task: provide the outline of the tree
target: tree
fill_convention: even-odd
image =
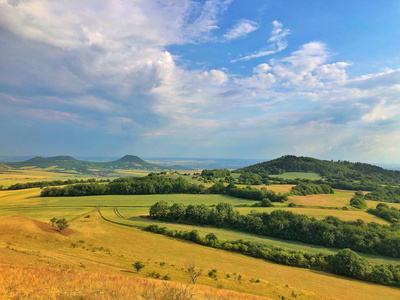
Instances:
[[[145,267],[145,266],[142,261],[136,261],[133,265],[133,266],[136,270],[138,274],[139,272],[139,271]]]
[[[186,263],[185,266],[185,271],[188,275],[190,279],[192,284],[196,284],[197,279],[202,275],[203,271],[203,269],[201,268],[197,268],[194,262],[190,262],[192,263]]]
[[[150,209],[150,215],[151,217],[160,218],[165,218],[167,215],[169,210],[168,205],[169,204],[165,201],[160,201],[151,206]]]
[[[359,209],[363,209],[367,208],[367,205],[364,199],[360,197],[355,196],[357,197],[353,197],[350,201],[350,205],[354,207]]]
[[[56,223],[60,230],[61,231],[69,227],[68,221],[64,218],[60,219],[59,218],[56,222]]]
[[[218,242],[218,238],[214,233],[210,233],[205,236],[205,240],[206,239],[208,245],[210,245],[215,246]]]
[[[367,260],[361,257],[353,251],[349,249],[342,249],[335,255],[331,259],[330,264],[334,272],[334,273],[351,277],[356,278],[363,279],[369,273],[370,269],[369,264]]]
[[[56,226],[55,225],[58,219],[54,217],[50,220],[52,226]]]

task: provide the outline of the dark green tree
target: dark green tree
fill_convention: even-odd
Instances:
[[[135,268],[137,273],[139,273],[139,271],[145,267],[145,266],[142,261],[136,261],[133,265],[134,269]]]

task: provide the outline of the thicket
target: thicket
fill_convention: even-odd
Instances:
[[[303,268],[320,270],[376,283],[387,285],[400,286],[400,265],[371,265],[368,261],[349,249],[340,250],[336,255],[328,255],[320,253],[316,254],[312,254],[301,251],[292,251],[256,242],[243,240],[219,242],[218,237],[213,233],[208,234],[203,239],[196,230],[188,231],[169,230],[165,227],[160,227],[157,225],[150,225],[143,230],[180,239],[188,240],[198,244],[229,251],[236,252],[246,255],[271,261],[281,264]]]
[[[101,179],[97,180],[94,178],[93,178],[85,180],[81,179],[71,179],[65,180],[43,181],[35,182],[19,183],[12,185],[7,189],[11,190],[15,190],[24,189],[34,188],[38,187],[41,188],[49,186],[53,186],[66,185],[80,183],[86,183],[103,182],[107,182],[111,181],[108,179]]]
[[[231,175],[231,172],[227,169],[214,169],[212,170],[204,169],[201,174],[202,177],[208,180],[211,180],[215,178],[222,178],[227,177]]]
[[[400,203],[400,188],[391,186],[380,186],[373,190],[372,191],[372,192],[365,195],[365,199],[368,200],[385,202],[394,203]]]
[[[392,223],[400,223],[400,210],[394,207],[390,207],[387,205],[383,203],[379,203],[376,207],[375,209],[368,209],[367,212],[374,215],[384,219]]]
[[[292,188],[291,191],[294,195],[299,195],[303,196],[315,194],[333,194],[334,192],[331,186],[324,184],[303,183],[301,183]]]
[[[333,248],[349,248],[355,251],[371,254],[400,258],[400,238],[397,227],[381,225],[376,223],[366,223],[362,220],[352,221],[343,221],[333,216],[329,216],[322,220],[316,220],[305,215],[295,214],[289,211],[277,210],[270,213],[255,213],[243,215],[233,209],[233,205],[226,203],[220,203],[214,207],[210,208],[204,205],[192,205],[174,204],[170,206],[163,200],[150,207],[150,217],[158,220],[191,224],[209,225],[269,236],[281,239],[291,240]]]

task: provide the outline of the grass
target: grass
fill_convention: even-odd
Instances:
[[[95,211],[88,218],[79,218],[70,223],[75,233],[66,237],[56,233],[43,232],[31,219],[22,217],[0,217],[0,264],[11,264],[25,267],[5,267],[1,269],[0,276],[2,283],[0,289],[8,299],[10,295],[28,298],[25,294],[10,294],[30,292],[33,299],[41,299],[45,291],[55,299],[60,289],[73,295],[82,296],[82,299],[106,298],[103,293],[125,291],[124,282],[132,293],[136,290],[140,291],[143,286],[135,280],[139,277],[151,277],[158,273],[162,277],[168,274],[174,285],[180,286],[178,282],[188,283],[188,275],[182,270],[187,262],[192,262],[205,270],[194,289],[200,289],[198,298],[208,298],[201,292],[210,293],[210,299],[230,292],[225,289],[273,298],[319,299],[323,298],[352,299],[374,299],[381,298],[398,300],[400,289],[371,284],[320,272],[279,265],[241,255],[207,247],[105,222]],[[133,272],[132,263],[138,260],[143,261],[146,266],[139,274]],[[207,276],[207,271],[217,269],[217,280]],[[156,288],[168,282],[155,280]],[[235,294],[230,294],[230,299],[241,299]],[[251,282],[251,278],[260,279],[259,283]],[[147,290],[153,286],[143,283]],[[84,294],[90,291],[97,294]],[[240,273],[242,281],[237,280]]]
[[[81,178],[83,176],[79,176],[66,173],[52,172],[45,171],[42,169],[13,169],[9,170],[0,172],[0,185],[3,185],[3,188],[7,188],[12,185],[17,183],[21,183],[41,181],[66,180],[70,178],[77,178],[77,177]]]
[[[254,234],[206,226],[199,226],[164,222],[143,217],[148,215],[148,207],[118,207],[118,211],[125,219],[118,217],[115,213],[113,207],[103,207],[101,210],[103,216],[107,219],[118,223],[140,228],[144,228],[150,225],[154,224],[174,230],[182,230],[186,231],[197,230],[200,235],[204,236],[211,232],[216,234],[220,241],[237,240],[241,239],[245,240],[258,242],[295,251],[303,251],[309,253],[318,253],[333,254],[337,253],[340,249],[328,248],[316,245],[312,245],[294,241],[285,240]],[[394,264],[400,264],[400,259],[363,254],[364,253],[357,253],[360,255],[368,259],[371,263]],[[245,213],[255,209],[264,211],[269,208],[249,208],[237,208],[239,211],[244,210]]]
[[[293,179],[300,178],[304,179],[317,180],[322,178],[319,174],[315,173],[297,172],[285,172],[285,173],[277,175],[268,175],[271,177],[277,177],[285,179]]]
[[[322,252],[330,254],[337,252],[337,249],[328,249],[323,247],[265,237],[228,230],[207,227],[193,226],[160,222],[141,217],[148,215],[149,207],[158,201],[163,200],[170,204],[177,203],[214,205],[221,202],[226,202],[236,205],[244,204],[251,205],[257,202],[220,195],[191,195],[185,194],[163,195],[113,195],[78,197],[39,197],[40,189],[10,191],[0,191],[0,216],[18,214],[33,217],[39,220],[47,221],[53,217],[60,218],[65,217],[69,221],[85,214],[102,204],[101,212],[108,219],[131,226],[142,228],[155,223],[172,229],[183,230],[198,230],[200,234],[207,234],[213,232],[222,240],[234,240],[241,239],[261,242],[293,250],[299,250],[313,253]],[[360,218],[368,222],[374,221],[383,224],[388,224],[386,221],[363,211],[350,211],[308,208],[289,208],[284,204],[276,203],[277,207],[267,208],[245,207],[234,207],[242,213],[248,213],[252,211],[271,211],[277,209],[286,209],[297,213],[315,217],[321,219],[329,215],[333,215],[346,220],[356,220]],[[396,263],[400,261],[387,258],[369,256],[371,262],[385,261],[387,263]],[[117,205],[119,212],[127,219],[122,219],[116,216],[113,209]]]
[[[316,206],[339,207],[343,207],[349,204],[351,199],[354,195],[355,191],[339,190],[335,189],[333,194],[321,194],[302,196],[289,196],[289,202],[292,202],[298,205]]]
[[[217,287],[275,298],[283,296],[287,298],[311,299],[330,298],[351,299],[358,298],[373,299],[385,294],[385,299],[395,299],[399,297],[400,290],[356,281],[318,272],[279,265],[215,249],[207,248],[184,241],[180,241],[103,221],[93,209],[101,204],[101,210],[105,217],[130,225],[142,227],[156,222],[139,216],[148,214],[149,206],[162,199],[169,203],[204,204],[209,206],[221,202],[228,202],[234,205],[245,204],[251,205],[256,202],[220,195],[160,195],[68,197],[39,198],[40,188],[14,191],[0,191],[0,223],[0,263],[45,268],[56,268],[82,272],[87,279],[92,273],[92,287],[101,291],[95,280],[103,282],[105,287],[102,292],[113,291],[112,285],[108,286],[106,274],[131,276],[117,279],[124,282],[133,276],[142,276],[149,277],[153,274],[169,275],[173,281],[187,282],[187,276],[182,270],[186,262],[194,261],[206,270],[218,269],[218,281],[202,275],[200,282],[210,289]],[[216,228],[164,223],[169,229],[188,230],[196,229],[203,236],[211,232],[215,233],[221,241],[242,239],[261,242],[292,250],[300,250],[312,253],[320,252],[333,254],[338,250]],[[46,221],[53,217],[68,219],[75,233],[69,237],[41,232],[22,217],[20,222],[13,222],[13,214],[29,216],[39,220]],[[326,214],[339,213],[341,218],[371,217],[375,217],[364,212],[308,208],[292,208],[293,212],[309,214],[322,219]],[[339,191],[333,195],[323,195],[326,199],[309,199],[311,205],[321,205],[325,201],[327,206],[347,205],[343,201],[355,192]],[[13,277],[6,271],[7,276],[1,279],[8,284],[0,287],[7,286],[7,292],[16,291],[25,284],[18,283],[22,276]],[[362,254],[372,263],[399,263],[400,260]],[[146,264],[145,270],[137,275],[132,273],[132,263],[137,260],[143,260]],[[85,280],[75,280],[76,289],[87,290]],[[113,211],[112,206],[117,206],[124,219],[118,218]],[[290,189],[291,185],[283,186],[267,186],[268,189]],[[243,212],[262,208],[236,207]],[[243,280],[240,284],[234,273],[243,275]],[[260,279],[261,283],[250,283],[251,278]],[[54,283],[54,291],[62,287]],[[71,288],[71,292],[82,293]],[[374,208],[379,202],[372,202]],[[159,262],[167,262],[162,267]],[[71,244],[78,245],[71,249]],[[223,275],[230,274],[230,279]],[[90,218],[83,218],[90,214]],[[293,202],[299,201],[291,198]],[[31,172],[36,170],[24,170]]]
[[[12,299],[70,299],[72,295],[76,299],[152,299],[156,300],[169,299],[180,299],[184,300],[189,299],[193,296],[197,298],[216,299],[264,299],[253,295],[243,294],[230,291],[213,288],[206,286],[189,286],[173,282],[164,282],[160,280],[147,279],[121,275],[110,274],[95,272],[90,272],[49,268],[11,266],[3,265],[0,268],[0,278],[2,285],[0,288],[0,297]]]
[[[208,206],[224,202],[230,203],[233,205],[247,204],[252,205],[258,201],[253,201],[242,199],[221,195],[214,195],[208,194],[204,195],[194,194],[172,194],[160,195],[106,195],[96,196],[74,197],[36,197],[29,199],[38,204],[50,206],[85,206],[96,207],[100,205],[105,206],[150,206],[157,202],[162,200],[167,202],[171,205],[174,203],[197,204],[204,204]],[[15,201],[13,203],[7,202],[8,205],[14,205],[19,202]],[[2,205],[2,201],[0,199],[0,205]]]
[[[313,217],[320,220],[325,218],[328,216],[332,216],[337,217],[345,221],[356,221],[358,218],[368,223],[373,222],[386,225],[390,225],[390,223],[385,220],[370,214],[364,211],[358,210],[351,210],[347,211],[339,209],[328,209],[308,208],[304,208],[298,207],[294,208],[286,207],[238,207],[237,210],[243,214],[247,214],[252,211],[259,212],[271,212],[275,210],[280,209],[286,210],[298,214],[303,214],[309,217]]]

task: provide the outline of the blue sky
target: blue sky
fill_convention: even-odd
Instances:
[[[0,0],[0,155],[29,155],[116,156],[131,154],[142,156],[167,157],[272,158],[287,154],[310,156],[325,159],[342,159],[375,163],[399,163],[400,157],[400,1],[318,1],[215,0],[201,1],[177,0],[93,1]]]

